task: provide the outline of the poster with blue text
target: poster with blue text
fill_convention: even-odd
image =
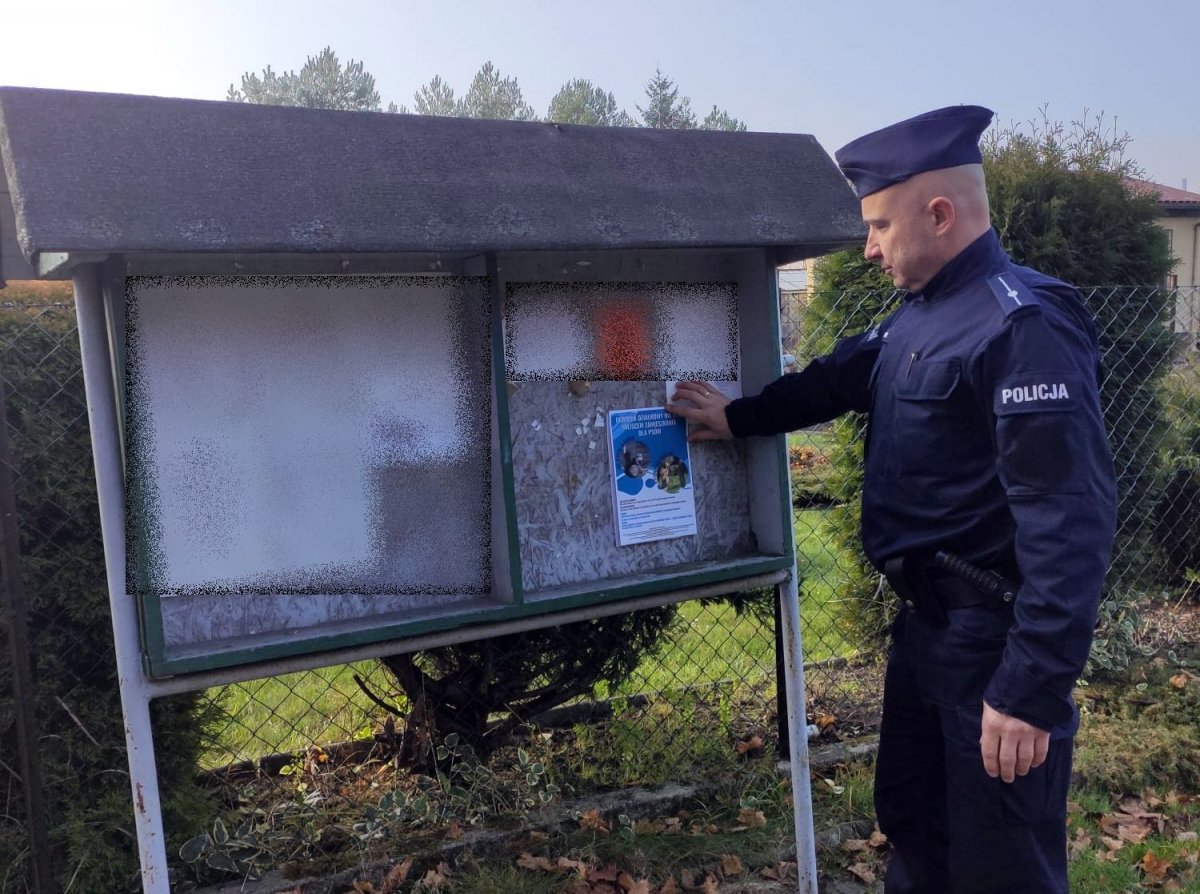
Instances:
[[[621,546],[694,535],[697,531],[694,495],[686,423],[660,407],[611,411],[608,415],[610,459],[613,476],[614,515],[616,520],[618,542]]]

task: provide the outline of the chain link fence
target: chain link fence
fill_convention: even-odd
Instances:
[[[73,305],[63,302],[63,289],[37,283],[24,290],[25,301],[0,305],[0,370],[3,374],[4,410],[10,449],[11,496],[15,500],[16,518],[5,518],[3,535],[19,539],[20,563],[5,569],[4,634],[0,667],[0,733],[3,737],[0,844],[0,891],[21,891],[40,861],[43,875],[53,851],[33,853],[30,833],[39,817],[30,813],[27,804],[42,804],[55,853],[88,821],[71,807],[88,790],[99,791],[103,777],[125,771],[122,724],[112,696],[116,685],[90,445]],[[8,627],[15,623],[26,632],[31,667],[15,668]],[[14,765],[17,757],[32,758],[22,769],[40,769],[42,792],[28,792]],[[35,742],[17,741],[17,712],[24,710],[39,730]],[[14,674],[24,671],[36,681],[19,705],[13,698]],[[12,619],[9,610],[11,596],[24,592],[27,618]],[[129,806],[119,825],[130,828]]]
[[[368,661],[212,689],[196,699],[162,700],[188,716],[203,715],[206,734],[194,765],[210,794],[206,823],[231,807],[272,829],[270,861],[304,863],[346,846],[329,828],[362,829],[387,792],[403,791],[408,811],[434,810],[438,795],[461,798],[455,816],[463,819],[629,785],[720,778],[780,744],[775,605],[770,591],[649,610],[632,620],[617,618],[392,662]],[[72,305],[35,289],[0,307],[0,369],[4,375],[21,559],[37,691],[34,706],[50,837],[58,886],[75,890],[121,890],[82,886],[95,839],[107,837],[131,850],[128,792],[84,400]],[[1104,324],[1105,395],[1121,481],[1120,548],[1109,583],[1113,617],[1129,615],[1146,595],[1195,593],[1200,544],[1200,377],[1195,290],[1088,289],[1087,304]],[[811,731],[827,740],[850,738],[873,728],[878,711],[880,640],[863,605],[886,615],[891,599],[855,552],[858,420],[849,419],[789,435]],[[24,778],[7,756],[19,753],[12,688],[13,662],[6,631],[0,663],[0,797],[0,892],[25,892],[34,871]],[[837,295],[835,315],[812,315],[807,294],[784,296],[784,348],[801,365],[835,337],[879,316],[894,295]],[[549,653],[566,643],[595,657],[587,693],[561,698],[565,675],[552,664],[516,661],[524,654]],[[1104,662],[1119,664],[1119,642],[1103,640]],[[606,654],[632,653],[626,662],[602,664]]]

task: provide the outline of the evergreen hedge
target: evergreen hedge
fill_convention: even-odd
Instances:
[[[117,683],[103,552],[79,351],[70,288],[64,284],[10,282],[0,294],[0,368],[5,380],[7,421],[12,448],[24,586],[28,603],[44,793],[53,848],[51,863],[61,888],[87,892],[141,891],[122,716]],[[191,837],[211,811],[193,780],[208,718],[198,707],[198,695],[155,702],[152,709],[165,820],[172,843]],[[21,820],[25,816],[20,786],[12,779],[0,791],[0,809],[9,821],[0,826],[0,892],[26,891],[23,873],[28,843]],[[0,655],[0,738],[8,755],[16,748],[7,631]]]

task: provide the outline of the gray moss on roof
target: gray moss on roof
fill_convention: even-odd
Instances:
[[[0,150],[12,195],[20,247],[30,260],[42,252],[394,252],[775,246],[782,259],[807,256],[861,238],[862,229],[856,200],[836,166],[811,135],[610,128],[316,110],[138,96],[0,87]]]

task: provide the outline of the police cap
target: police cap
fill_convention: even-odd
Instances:
[[[853,140],[835,153],[837,163],[861,199],[922,172],[982,162],[978,139],[992,119],[993,111],[979,106],[961,105],[931,111],[886,127]]]

